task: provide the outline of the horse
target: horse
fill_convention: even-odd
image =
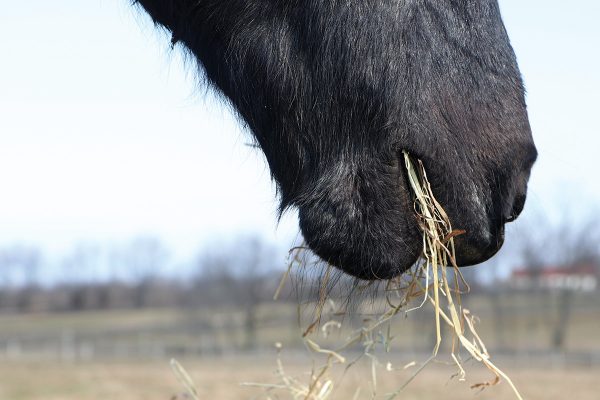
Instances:
[[[530,173],[537,156],[527,113],[523,80],[496,0],[134,0],[159,26],[170,33],[173,45],[179,44],[192,56],[205,79],[237,113],[266,157],[280,200],[280,213],[295,207],[298,211],[299,225],[306,243],[320,258],[355,277],[368,280],[386,279],[399,275],[415,263],[422,251],[422,238],[402,157],[403,150],[424,162],[432,190],[455,227],[466,232],[455,238],[456,261],[459,266],[475,265],[492,257],[503,245],[505,224],[516,219],[524,207]]]

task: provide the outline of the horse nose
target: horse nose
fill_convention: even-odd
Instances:
[[[503,221],[507,223],[512,222],[520,215],[523,210],[525,204],[526,196],[525,194],[519,194],[514,198],[511,210],[505,216]]]

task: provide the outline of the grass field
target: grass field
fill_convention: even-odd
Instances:
[[[13,400],[80,400],[97,399],[158,400],[185,399],[181,385],[174,377],[166,360],[164,362],[58,363],[1,363],[0,368],[0,399]],[[196,383],[201,399],[237,400],[242,399],[266,399],[261,389],[240,386],[239,382],[275,382],[274,371],[274,359],[241,357],[234,359],[208,360],[188,360],[183,363]],[[563,399],[598,400],[598,381],[600,370],[571,369],[567,370],[516,369],[511,371],[512,377],[526,399]],[[489,388],[482,392],[470,389],[467,384],[449,379],[450,369],[435,365],[423,370],[397,399],[426,400],[490,399],[499,400],[514,398],[508,386],[504,384]],[[352,399],[355,387],[360,384],[364,387],[358,399],[371,399],[370,386],[370,373],[363,367],[350,372],[332,398],[341,400]],[[412,373],[403,371],[398,373],[388,374],[379,378],[378,389],[380,394],[395,390]],[[306,365],[288,361],[289,370],[301,377]],[[472,381],[483,380],[489,376],[483,371],[477,371],[471,377]],[[273,398],[292,399],[284,396]]]
[[[190,310],[170,309],[112,310],[46,314],[0,314],[0,357],[5,343],[19,341],[21,357],[29,354],[34,358],[45,355],[52,347],[59,348],[71,341],[80,344],[95,345],[98,349],[95,353],[100,356],[109,356],[108,350],[114,350],[116,343],[122,348],[131,348],[130,353],[147,353],[148,345],[164,348],[166,355],[173,355],[171,349],[189,349],[192,353],[197,350],[218,350],[235,347],[243,348],[247,339],[244,311],[234,308],[215,309],[199,308]],[[493,299],[482,296],[467,296],[468,306],[480,319],[478,330],[489,349],[504,348],[517,352],[525,350],[545,351],[549,349],[557,318],[555,299],[520,295],[512,295],[501,298],[503,310],[501,321],[493,312],[491,306]],[[288,347],[301,345],[299,338],[300,329],[297,324],[296,305],[292,303],[265,303],[256,309],[255,344],[261,348],[270,348],[276,340],[282,342]],[[568,323],[564,351],[600,352],[600,343],[597,339],[600,332],[600,296],[580,296],[573,300],[572,311]],[[403,339],[394,343],[398,350],[414,349],[428,352],[432,347],[433,334],[431,310],[426,309],[394,320],[394,333]],[[365,312],[382,311],[383,307],[373,305],[366,301]],[[307,319],[304,326],[311,322]]]
[[[176,379],[169,366],[170,356],[178,357],[195,381],[201,399],[267,399],[263,389],[241,386],[242,382],[277,383],[275,341],[284,342],[283,360],[287,373],[307,383],[311,362],[301,343],[294,303],[262,304],[257,311],[256,344],[250,352],[243,346],[247,337],[243,311],[235,309],[204,309],[174,310],[162,309],[97,311],[76,313],[0,315],[0,400],[86,400],[90,399],[155,400],[185,399],[183,386]],[[471,297],[469,306],[481,316],[480,332],[498,364],[513,380],[526,399],[558,399],[595,400],[600,398],[597,387],[600,376],[600,345],[597,339],[600,332],[600,296],[575,298],[565,348],[554,352],[548,347],[555,320],[551,302],[533,297],[511,296],[503,298],[504,315],[502,321],[495,321],[489,298]],[[414,400],[515,399],[509,386],[503,383],[480,392],[469,388],[470,384],[490,380],[490,373],[475,364],[467,364],[467,383],[450,378],[456,368],[432,363],[396,398]],[[396,390],[413,375],[417,366],[404,371],[401,367],[411,360],[424,361],[432,348],[432,316],[423,313],[395,319],[393,330],[397,338],[393,343],[391,360],[398,371],[388,372],[378,367],[376,399],[386,399],[385,394]],[[336,377],[336,389],[331,400],[372,399],[372,377],[369,362],[352,367],[342,380]],[[292,396],[271,392],[271,399],[292,400]],[[495,351],[501,338],[505,343],[505,353]],[[327,340],[340,344],[342,333]],[[447,348],[443,347],[439,354],[448,356]],[[354,398],[357,386],[362,388],[360,394]],[[522,353],[529,349],[534,351],[529,355]],[[421,356],[410,355],[413,350]]]

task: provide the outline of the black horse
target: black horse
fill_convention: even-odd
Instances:
[[[206,77],[233,105],[265,154],[280,194],[282,211],[288,207],[298,207],[301,229],[308,244],[320,257],[352,275],[366,279],[388,278],[407,270],[420,254],[422,244],[400,151],[407,150],[424,162],[436,197],[445,208],[455,228],[467,230],[455,240],[459,266],[483,262],[497,252],[503,243],[505,223],[514,220],[523,208],[530,171],[537,154],[531,134],[519,69],[501,18],[497,0],[137,0],[156,22],[171,32],[173,43],[181,43],[197,60]]]

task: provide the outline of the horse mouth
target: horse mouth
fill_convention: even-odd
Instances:
[[[413,159],[406,152],[405,156],[407,173],[412,176],[411,183],[415,214],[420,221],[420,227],[424,241],[431,232],[426,232],[428,224],[427,218],[431,218],[445,225],[448,230],[447,235],[453,237],[454,263],[458,266],[469,266],[479,264],[494,256],[502,247],[505,237],[504,223],[516,219],[518,213],[513,214],[508,218],[503,218],[499,221],[489,215],[484,209],[476,210],[471,209],[466,205],[460,202],[448,203],[448,210],[452,210],[452,216],[472,214],[471,218],[465,219],[478,222],[469,225],[459,218],[454,219],[449,217],[445,207],[439,203],[436,194],[432,193],[431,184],[428,179],[426,169],[421,161]],[[430,204],[430,208],[426,213],[422,209],[426,204]],[[437,217],[432,215],[436,212],[440,213]],[[443,241],[443,236],[436,239]]]
[[[403,154],[399,152],[383,160],[374,161],[371,165],[352,170],[353,164],[335,166],[336,175],[324,174],[336,178],[331,181],[319,180],[324,186],[311,192],[314,196],[298,205],[300,226],[308,246],[325,261],[348,274],[363,280],[383,280],[392,278],[400,275],[415,265],[423,251],[423,232],[419,224],[419,217],[415,203],[415,194],[410,184]],[[445,211],[454,231],[465,231],[454,238],[455,258],[457,266],[469,266],[482,263],[495,255],[504,244],[504,224],[518,217],[524,202],[524,195],[503,197],[499,194],[487,190],[484,181],[467,180],[459,174],[449,173],[446,165],[426,155],[414,155],[414,159],[419,159],[423,162],[433,195]],[[502,211],[493,204],[506,204],[506,210]],[[478,195],[472,194],[473,190],[479,190]],[[514,203],[511,211],[508,203]],[[524,188],[516,191],[524,193]]]

